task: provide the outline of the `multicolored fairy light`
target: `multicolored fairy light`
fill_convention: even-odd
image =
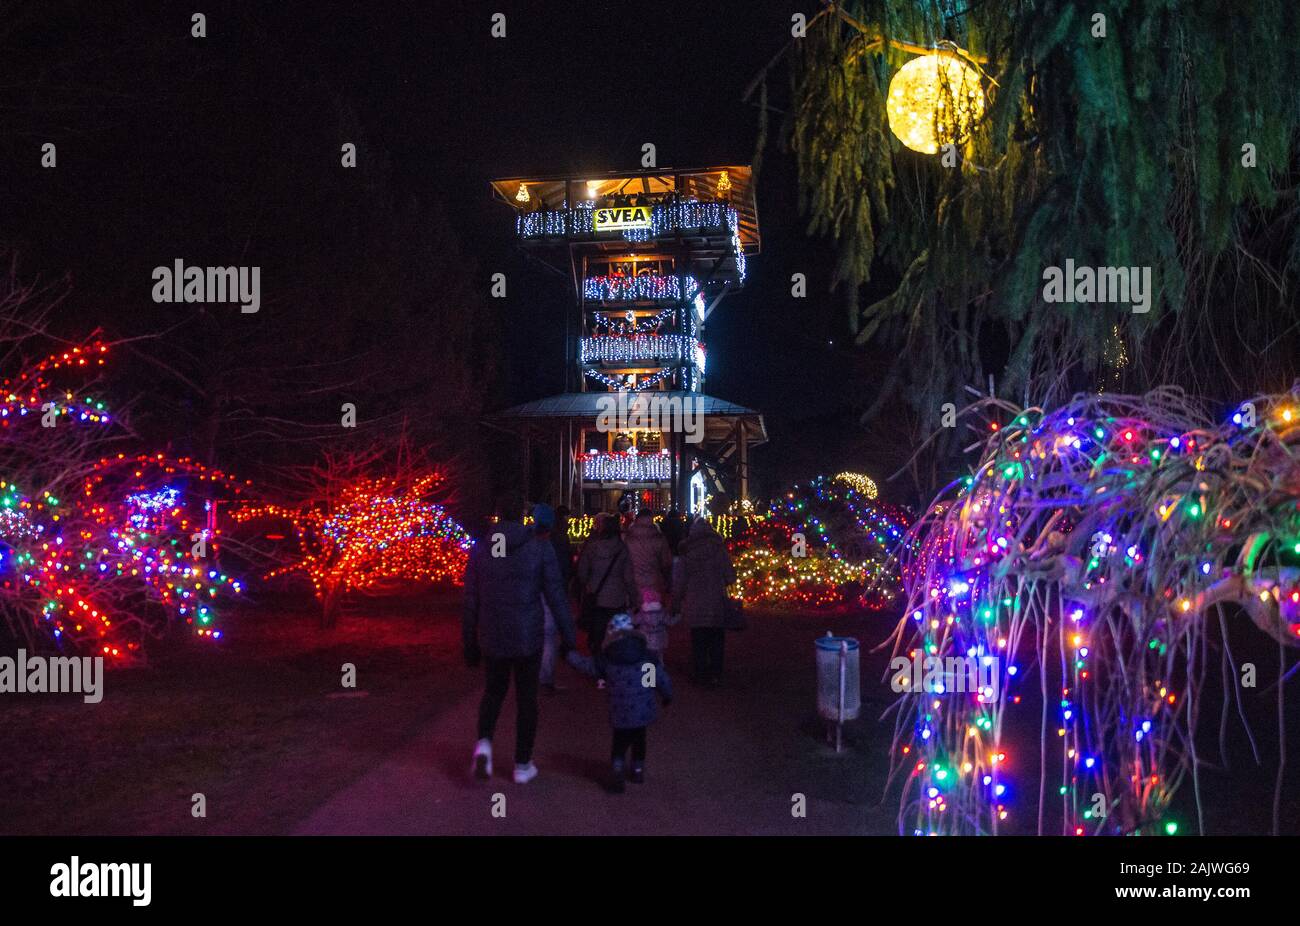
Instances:
[[[897,633],[898,652],[947,659],[990,658],[1000,673],[995,696],[954,686],[903,693],[893,761],[904,778],[899,831],[923,833],[995,833],[1010,824],[1018,831],[1130,834],[1169,831],[1165,815],[1176,789],[1198,775],[1194,725],[1203,683],[1220,675],[1196,666],[1222,607],[1239,608],[1279,643],[1296,647],[1300,602],[1300,563],[1293,546],[1300,532],[1300,429],[1285,419],[1297,395],[1258,397],[1250,405],[1261,412],[1255,425],[1212,417],[1171,389],[1143,396],[1085,395],[1050,413],[986,399],[966,411],[985,420],[981,458],[972,475],[951,484],[913,527],[901,569],[909,603]],[[1043,694],[1041,742],[1015,752],[1004,732],[1010,708]],[[1015,792],[1042,795],[1030,818],[1009,824]],[[1113,735],[1117,718],[1125,718],[1125,735]]]
[[[213,501],[239,496],[246,484],[187,460],[172,461],[161,455],[90,457],[95,441],[108,434],[112,418],[100,403],[52,381],[69,372],[79,374],[103,366],[108,347],[98,342],[54,354],[4,382],[0,413],[0,460],[11,475],[0,480],[0,591],[5,617],[16,638],[33,647],[52,644],[60,650],[87,652],[120,662],[142,658],[144,642],[180,622],[204,639],[221,639],[213,607],[221,595],[240,592],[240,583],[220,570]],[[14,484],[14,469],[21,469],[23,485]]]
[[[738,578],[733,594],[745,601],[809,608],[844,606],[881,609],[895,598],[899,586],[895,555],[906,534],[908,521],[906,513],[882,504],[842,480],[819,477],[773,501],[766,513],[733,533],[730,546]]]

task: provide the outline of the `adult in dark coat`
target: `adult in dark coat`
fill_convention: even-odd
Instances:
[[[552,544],[536,538],[534,531],[522,524],[524,502],[519,497],[502,498],[497,507],[499,520],[475,546],[466,568],[463,619],[463,640],[466,663],[472,667],[482,659],[486,665],[486,685],[479,712],[478,739],[474,752],[474,773],[483,779],[492,776],[492,735],[513,674],[516,689],[517,723],[514,780],[522,785],[538,775],[532,756],[538,720],[538,685],[545,630],[542,600],[549,606],[565,648],[576,646],[575,628]]]
[[[722,679],[728,587],[736,581],[736,574],[725,541],[704,518],[697,518],[691,525],[687,537],[679,546],[673,574],[673,600],[675,610],[681,614],[691,633],[693,657],[693,680],[706,685],[715,685]]]
[[[671,553],[676,556],[681,541],[685,538],[687,527],[684,519],[678,509],[670,509],[664,516],[661,526],[661,531],[668,543]]]

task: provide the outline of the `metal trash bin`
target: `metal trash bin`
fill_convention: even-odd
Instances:
[[[856,719],[860,710],[859,641],[851,637],[836,637],[829,633],[815,641],[815,649],[818,684],[818,712],[823,718],[836,725],[836,751],[841,748],[841,726],[844,721]]]

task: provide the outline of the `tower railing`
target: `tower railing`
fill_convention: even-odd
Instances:
[[[583,455],[583,478],[587,481],[614,482],[645,482],[664,481],[671,478],[672,462],[667,450],[655,453],[640,453],[633,451],[588,453]]]
[[[645,362],[684,363],[693,365],[703,370],[705,353],[701,342],[689,336],[676,334],[660,335],[613,334],[584,337],[580,340],[579,357],[581,363],[626,363]]]

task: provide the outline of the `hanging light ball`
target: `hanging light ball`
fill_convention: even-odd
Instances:
[[[978,72],[958,55],[933,53],[920,56],[904,64],[891,79],[886,106],[890,129],[904,145],[913,150],[929,154],[936,154],[942,145],[962,143],[969,137],[984,111],[985,102]]]

